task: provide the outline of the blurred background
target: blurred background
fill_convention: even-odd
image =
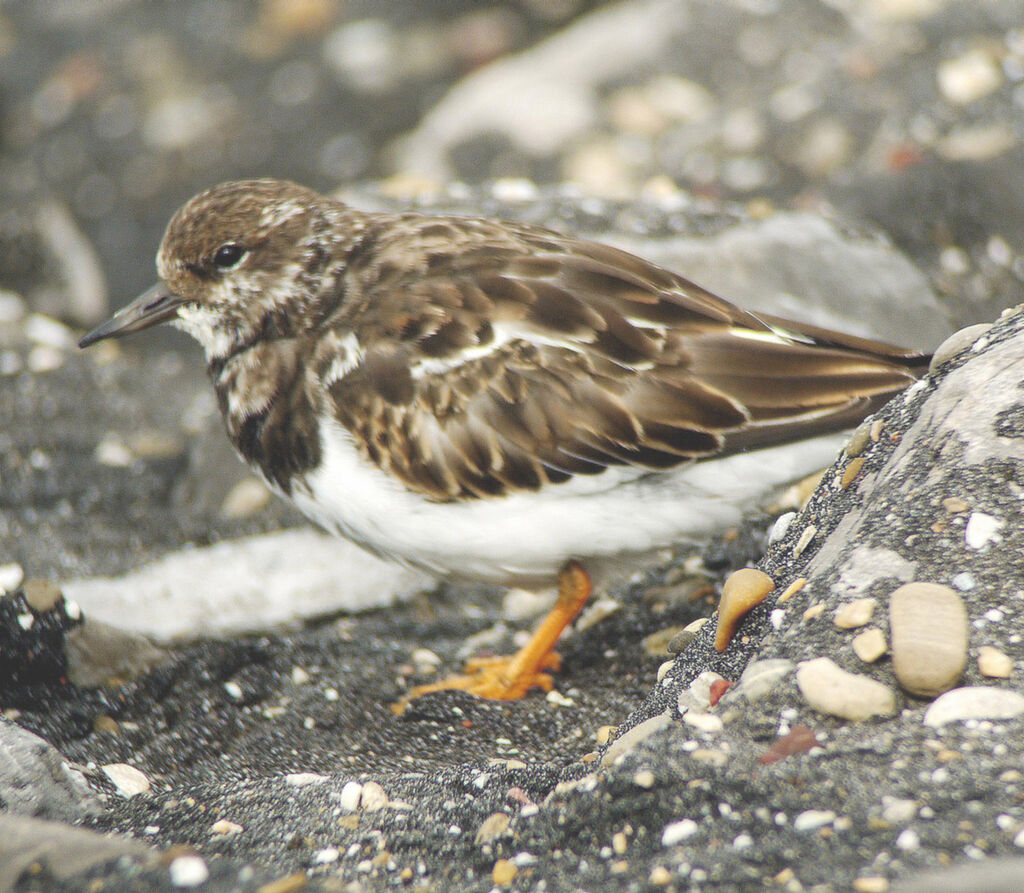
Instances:
[[[959,321],[986,317],[1019,300],[1024,224],[1024,2],[922,0],[508,0],[492,3],[463,0],[180,0],[10,0],[0,3],[0,284],[22,295],[33,308],[87,326],[152,283],[154,252],[169,215],[192,193],[225,179],[246,176],[290,177],[324,191],[373,178],[397,194],[417,195],[446,183],[509,179],[525,198],[546,184],[574,182],[580,195],[619,200],[672,198],[682,191],[702,199],[735,201],[756,217],[777,208],[809,208],[876,225],[928,272],[935,289],[956,304]]]

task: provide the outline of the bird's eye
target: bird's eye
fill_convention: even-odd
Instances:
[[[242,259],[246,255],[246,250],[241,246],[235,243],[226,243],[217,249],[213,257],[213,262],[219,269],[229,269],[235,267]]]

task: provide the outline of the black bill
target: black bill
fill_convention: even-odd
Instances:
[[[169,291],[163,283],[157,283],[142,294],[136,299],[116,312],[111,318],[82,337],[78,343],[80,348],[84,348],[104,339],[122,336],[139,331],[168,320],[174,317],[183,300]]]

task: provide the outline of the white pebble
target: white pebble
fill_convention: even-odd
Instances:
[[[768,542],[770,544],[777,542],[783,538],[788,530],[791,523],[796,516],[796,512],[791,511],[781,515],[776,519],[771,528],[769,533]]]
[[[797,832],[814,830],[824,827],[832,823],[836,819],[836,814],[830,810],[819,810],[811,809],[803,812],[796,816],[793,822],[793,827]]]
[[[340,807],[349,812],[354,812],[358,809],[362,791],[362,786],[359,782],[353,781],[349,781],[343,787],[340,793],[339,799]]]
[[[665,827],[662,834],[662,846],[674,846],[688,839],[693,836],[699,831],[699,827],[698,823],[691,819],[687,818],[671,823]]]
[[[243,692],[239,684],[233,681],[228,681],[223,684],[224,689],[231,698],[235,700],[241,700],[243,696]]]
[[[939,88],[945,98],[952,102],[962,105],[966,105],[984,97],[999,89],[1003,82],[1003,74],[995,58],[987,51],[980,49],[973,49],[955,58],[944,61],[938,68],[937,77]]]
[[[243,826],[225,819],[221,819],[210,826],[210,834],[218,836],[232,836],[242,832],[244,830]]]
[[[713,734],[722,731],[723,727],[723,721],[719,716],[709,713],[687,711],[683,716],[683,721],[687,724],[705,733]]]
[[[317,784],[321,784],[327,781],[329,777],[325,775],[314,773],[305,772],[303,773],[294,773],[286,775],[285,780],[286,784],[296,787],[300,787]]]
[[[0,565],[0,594],[5,594],[14,591],[20,586],[24,579],[24,571],[20,564],[14,563]]]
[[[330,864],[338,861],[340,857],[340,851],[335,847],[328,847],[318,851],[313,854],[313,860],[314,864]]]
[[[972,573],[965,571],[954,576],[951,581],[951,585],[955,588],[963,592],[967,592],[973,590],[976,585],[976,579]]]
[[[382,786],[376,782],[371,781],[363,784],[360,799],[360,806],[365,810],[369,812],[374,812],[382,809],[388,805],[388,797]]]
[[[973,512],[968,519],[965,531],[965,541],[968,547],[975,550],[980,550],[990,543],[997,534],[999,529],[1004,525],[1003,521],[991,515],[981,512]]]
[[[122,763],[115,763],[99,767],[115,786],[117,793],[126,798],[150,791],[150,781],[147,776],[135,767]]]
[[[169,864],[169,873],[172,884],[177,887],[195,887],[205,882],[209,877],[209,870],[204,860],[196,855],[183,855],[176,858]]]
[[[916,850],[920,847],[920,839],[918,833],[911,828],[907,828],[900,833],[895,841],[897,848],[905,852],[912,852]]]
[[[925,713],[923,721],[926,725],[937,728],[951,722],[975,719],[985,719],[992,720],[1012,718],[1024,712],[1024,695],[1012,690],[998,688],[991,686],[970,686],[951,690],[942,695],[931,704]]]

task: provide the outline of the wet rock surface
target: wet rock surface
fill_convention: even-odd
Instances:
[[[234,7],[210,26],[213,5],[119,3],[13,4],[0,20],[6,130],[0,153],[10,211],[0,223],[0,407],[0,586],[1,746],[18,755],[0,821],[0,889],[38,890],[547,889],[933,889],[935,871],[965,873],[944,886],[1019,888],[1024,844],[1022,554],[1024,317],[1011,314],[937,364],[934,375],[877,413],[802,509],[787,504],[698,549],[680,546],[606,598],[602,618],[566,638],[556,694],[503,705],[452,693],[428,696],[398,719],[387,706],[408,687],[454,669],[469,654],[508,650],[529,620],[510,620],[497,591],[385,580],[376,600],[346,601],[344,578],[371,573],[346,564],[331,598],[299,602],[277,584],[245,584],[248,602],[193,582],[160,606],[158,587],[108,593],[103,625],[73,587],[159,565],[160,559],[210,560],[204,549],[302,524],[286,507],[257,493],[226,445],[196,350],[168,333],[82,355],[72,349],[77,329],[149,282],[158,232],[180,199],[226,175],[285,174],[325,189],[354,176],[395,174],[382,184],[350,183],[342,194],[364,207],[416,207],[517,218],[604,239],[656,259],[745,304],[932,348],[958,323],[993,319],[1020,298],[1019,133],[1022,4],[865,4],[851,8],[789,0],[765,16],[735,3],[512,4],[474,16],[476,4],[414,15],[367,5],[284,0]],[[888,647],[888,595],[918,580],[951,587],[967,608],[967,665],[955,688],[933,701],[900,691]],[[803,696],[797,674],[821,657],[896,694],[899,713],[856,721],[821,712]],[[733,570],[755,562],[776,588],[740,620],[724,652],[714,649],[716,591]],[[519,127],[515,104],[545,82],[584,117],[536,115]],[[449,39],[427,76],[411,51],[425,35]],[[869,627],[834,623],[838,611],[874,599]],[[448,177],[528,176],[480,188],[440,184]],[[439,128],[470,100],[495,113]],[[63,600],[24,586],[25,580],[60,581]],[[689,626],[670,661],[654,644]],[[445,96],[440,92],[482,62],[504,55]],[[595,60],[611,28],[621,57]],[[246,551],[212,553],[245,574]],[[164,623],[180,597],[182,624]],[[223,132],[203,130],[212,108]],[[466,62],[465,46],[491,48]]]

